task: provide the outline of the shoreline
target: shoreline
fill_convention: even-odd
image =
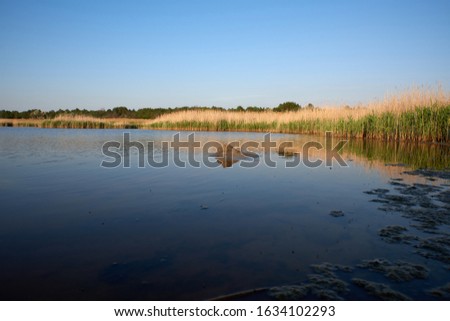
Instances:
[[[14,123],[4,119],[0,119],[0,128],[26,128],[49,129],[92,129],[103,130],[114,129],[119,130],[128,129],[132,130],[165,131],[195,132],[228,133],[263,133],[278,134],[301,135],[307,135],[312,136],[325,137],[325,133],[312,132],[279,131],[269,130],[230,129],[224,130],[217,130],[201,128],[160,127],[141,126],[133,124],[117,125],[112,125],[102,121],[92,124],[73,125],[65,126],[42,126],[43,120],[33,121],[25,120],[18,123]],[[351,136],[345,134],[341,135],[338,133],[332,132],[332,137],[337,138],[366,141],[371,141],[395,143],[408,143],[445,146],[450,146],[450,131],[449,134],[449,139],[442,141],[410,139],[396,139],[389,137],[385,138],[379,137],[364,137],[355,135]]]
[[[449,171],[448,160],[450,142],[390,141],[386,141],[379,139],[347,138],[341,138],[336,136],[332,138],[335,144],[339,140],[345,140],[346,143],[341,151],[346,154],[349,161],[353,161],[364,155],[370,155],[372,166],[380,166],[384,168],[400,169],[404,166],[409,166],[414,169],[427,168]],[[228,143],[227,139],[228,135],[232,135],[236,140],[236,136],[243,143],[255,135],[262,136],[268,132],[218,131],[195,131],[187,129],[174,130],[166,129],[137,129],[111,128],[112,131],[118,131],[116,133],[111,132],[111,135],[121,135],[125,132],[129,132],[142,137],[152,137],[152,131],[159,131],[164,135],[170,137],[178,132],[189,133],[195,133],[200,135],[199,139],[203,139],[206,137],[212,137],[216,139],[224,138],[223,143]],[[272,138],[278,145],[275,152],[284,157],[294,157],[303,153],[302,148],[306,142],[317,140],[323,143],[325,133],[321,135],[278,133],[271,132]],[[62,129],[67,130],[74,129],[74,133],[78,128],[50,128],[29,127],[39,136],[39,129],[44,129],[43,133],[48,133],[45,135],[53,135],[51,129]],[[287,151],[279,149],[283,142],[290,142],[293,144]],[[14,131],[3,130],[4,138],[10,135],[14,135]],[[314,150],[315,154],[321,154],[320,150]],[[95,135],[96,130],[91,133]]]
[[[406,113],[394,114],[367,115],[359,119],[347,118],[323,119],[316,118],[308,119],[283,119],[292,115],[281,115],[279,119],[268,120],[266,114],[264,119],[259,119],[257,114],[244,114],[235,119],[224,113],[216,115],[210,119],[201,119],[204,114],[190,115],[178,115],[174,114],[172,119],[168,118],[158,119],[104,118],[68,116],[52,119],[14,119],[0,118],[0,127],[25,127],[71,129],[129,129],[152,130],[196,131],[213,132],[243,132],[314,135],[323,136],[325,132],[332,132],[333,137],[351,139],[358,139],[397,142],[422,142],[447,145],[450,141],[450,106],[439,109],[427,108]]]

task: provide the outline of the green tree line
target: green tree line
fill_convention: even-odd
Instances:
[[[222,107],[218,107],[214,106],[210,107],[190,107],[160,108],[155,108],[129,109],[124,106],[115,107],[111,109],[92,110],[82,109],[62,109],[46,111],[43,111],[39,109],[32,109],[25,111],[20,111],[0,110],[0,118],[5,119],[53,119],[60,115],[83,116],[88,116],[98,118],[123,118],[146,119],[154,119],[162,115],[181,111],[194,110],[219,110],[223,111],[252,112],[262,112],[268,110],[272,110],[277,112],[296,111],[300,110],[302,107],[298,104],[294,102],[284,102],[273,108],[253,106],[249,106],[245,108],[241,106],[237,106],[236,108],[226,109]],[[308,104],[306,108],[314,108],[313,104]]]

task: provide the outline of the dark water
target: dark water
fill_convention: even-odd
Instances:
[[[131,168],[103,169],[99,164],[107,158],[100,153],[103,143],[109,140],[122,141],[123,130],[75,130],[12,128],[0,128],[0,300],[93,300],[158,300],[205,299],[261,287],[268,288],[261,298],[275,298],[270,287],[306,284],[314,270],[311,265],[327,262],[352,267],[352,272],[333,271],[332,275],[346,283],[346,289],[337,294],[344,299],[379,299],[351,280],[359,278],[383,284],[414,299],[442,299],[447,294],[430,294],[429,290],[450,283],[450,249],[447,198],[449,180],[445,177],[429,177],[402,173],[420,167],[443,169],[449,166],[449,146],[423,145],[417,146],[354,142],[347,144],[342,154],[347,166],[309,168],[303,165],[285,169],[284,164],[292,158],[280,155],[274,150],[270,156],[278,165],[273,169],[262,164],[266,156],[258,150],[260,163],[256,168],[241,168],[238,162],[229,167],[178,168],[171,161],[166,168],[138,167],[136,149],[131,152]],[[421,208],[417,203],[407,208],[401,204],[387,209],[386,200],[371,202],[377,196],[363,192],[383,188],[399,195],[392,177],[408,187],[418,183],[437,188],[431,209],[444,216],[433,229],[417,227],[417,218],[404,216],[408,208]],[[402,261],[418,264],[428,271],[426,276],[401,281],[393,279],[380,272],[356,266],[363,261],[381,258],[393,262]],[[196,137],[202,141],[262,141],[263,134],[235,133],[197,133]],[[378,234],[385,226],[403,226],[422,240],[387,242]],[[170,141],[176,132],[127,130],[135,141]],[[443,238],[440,256],[416,253],[420,242],[436,235]],[[324,139],[293,135],[272,135],[276,141],[294,141],[296,147],[309,139]],[[333,217],[330,211],[342,211],[345,216]],[[156,159],[161,157],[161,148],[155,147]],[[188,153],[182,150],[181,157],[186,158]],[[189,133],[181,133],[183,139]]]

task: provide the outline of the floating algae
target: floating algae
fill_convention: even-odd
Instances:
[[[389,243],[405,243],[409,244],[411,240],[416,240],[419,238],[418,237],[411,235],[406,234],[403,232],[408,231],[408,229],[402,226],[394,225],[392,226],[387,226],[381,229],[378,233],[381,238],[385,241]]]
[[[308,277],[309,283],[297,285],[289,285],[270,288],[268,295],[278,300],[299,300],[309,298],[307,299],[320,300],[345,300],[340,294],[348,292],[347,283],[336,278],[329,277],[318,275],[311,275]]]
[[[385,241],[389,243],[398,243],[409,244],[415,253],[427,258],[444,263],[443,268],[448,268],[450,261],[450,236],[449,232],[450,222],[450,191],[447,184],[442,183],[418,184],[420,183],[410,184],[401,183],[397,180],[393,180],[389,183],[394,186],[396,193],[392,194],[381,189],[376,189],[364,193],[376,196],[375,201],[382,203],[378,209],[389,212],[398,212],[401,216],[410,220],[410,226],[422,233],[414,236],[408,228],[396,225],[388,226],[381,229],[378,234]],[[359,267],[382,273],[388,278],[398,281],[408,281],[414,279],[425,279],[429,273],[428,269],[420,265],[399,261],[393,263],[386,260],[378,259],[361,262]],[[450,180],[450,171],[433,171],[420,169],[415,171],[403,172],[408,175],[419,175],[427,178]],[[449,298],[449,283],[444,286],[427,291],[428,294],[441,298]],[[374,284],[356,280],[354,283],[369,291],[384,290],[383,288],[377,288]],[[426,238],[423,233],[430,235]]]
[[[269,296],[273,297],[278,300],[300,300],[306,297],[308,293],[309,293],[311,289],[311,285],[287,285],[285,286],[274,287],[269,290]]]
[[[450,282],[440,287],[434,288],[426,292],[428,293],[439,298],[446,299],[450,299]]]
[[[450,190],[445,190],[447,191],[442,191],[442,192],[438,194],[436,198],[443,203],[446,203],[444,204],[449,205],[450,203]]]
[[[373,282],[358,278],[353,278],[352,283],[362,288],[369,294],[378,298],[382,300],[411,300],[409,297],[399,292],[394,290],[385,284]]]
[[[364,191],[364,193],[371,195],[380,195],[385,194],[389,192],[389,189],[378,188],[373,190],[368,191]]]
[[[340,300],[341,301],[345,299],[338,295],[337,294],[336,292],[332,290],[322,289],[315,289],[314,288],[313,293],[317,299],[322,300],[332,301],[336,301]]]
[[[425,279],[428,277],[429,273],[428,269],[421,265],[408,262],[400,261],[393,263],[387,260],[383,259],[375,259],[371,260],[365,260],[357,267],[363,268],[382,273],[388,278],[396,281],[401,282],[410,281],[416,279]]]
[[[339,210],[334,210],[329,213],[329,214],[334,217],[340,217],[344,216],[344,212]]]
[[[396,188],[396,189],[401,191],[403,195],[404,194],[412,195],[417,196],[421,196],[425,194],[423,193],[431,193],[440,191],[442,188],[438,186],[431,185],[425,184],[415,183],[412,185],[407,185],[403,188]]]
[[[392,212],[401,212],[414,205],[415,205],[415,197],[408,195],[389,194],[385,190],[381,189],[376,189],[369,191],[363,192],[370,195],[376,195],[377,198],[370,201],[375,202],[382,203],[382,206],[378,208],[383,211]],[[406,186],[408,185],[401,183],[397,183]]]
[[[389,212],[397,212],[403,217],[409,220],[409,226],[393,225],[386,226],[379,230],[378,234],[385,242],[409,245],[415,253],[427,258],[442,262],[442,268],[450,269],[450,235],[447,230],[450,225],[450,192],[444,183],[439,186],[424,184],[409,184],[402,182],[402,179],[393,179],[390,183],[394,187],[390,190],[385,188],[379,188],[363,192],[369,195],[375,196],[375,201],[380,203],[380,209]],[[392,288],[397,282],[405,282],[423,280],[428,278],[431,272],[426,266],[413,262],[397,260],[390,261],[386,259],[376,258],[361,261],[356,267],[360,269],[365,269],[381,274],[389,280],[386,284],[360,278],[357,269],[353,275],[353,267],[327,263],[311,265],[314,274],[309,274],[306,281],[299,284],[274,287],[269,290],[268,294],[272,297],[279,300],[340,300],[353,297],[352,293],[357,286],[376,299],[387,300],[412,300],[409,296]],[[450,299],[450,282],[444,285],[424,292],[429,295],[441,299]],[[337,276],[338,272],[350,272],[351,281],[353,285],[348,284],[346,277],[341,278]],[[343,215],[342,211],[335,210],[329,213],[334,217],[339,217]],[[441,179],[445,174],[432,173]],[[419,175],[425,175],[427,171],[422,171]],[[423,237],[429,233],[430,237]]]
[[[387,194],[383,194],[383,198],[388,201],[389,201],[394,205],[401,207],[401,206],[412,205],[414,204],[414,198],[412,197],[399,195]]]
[[[343,300],[342,294],[349,292],[348,283],[338,278],[334,273],[336,271],[351,272],[353,268],[337,264],[325,263],[321,263],[323,264],[311,265],[311,268],[317,273],[315,274],[307,275],[308,281],[299,285],[290,285],[275,287],[271,288],[269,292],[270,296],[278,300],[296,300],[308,298],[316,300]]]
[[[434,232],[438,236],[426,238],[422,238],[412,235],[403,233],[408,230],[401,226],[388,226],[378,231],[383,240],[389,243],[400,243],[411,244],[414,242],[413,246],[416,248],[416,253],[428,259],[432,259],[440,261],[444,263],[450,263],[450,235]],[[430,233],[432,232],[428,231],[426,232]]]
[[[331,290],[335,291],[339,293],[346,292],[348,291],[347,283],[341,280],[334,276],[330,276],[319,274],[309,274],[308,277],[309,282],[313,284],[317,289],[322,289]]]
[[[405,174],[418,176],[422,176],[428,178],[433,178],[450,179],[450,171],[446,170],[447,171],[440,171],[425,169],[416,169],[418,170],[408,171],[404,171],[403,173]]]
[[[365,192],[365,193],[378,196],[383,199],[391,201],[393,203],[399,203],[396,205],[417,205],[417,200],[426,204],[426,207],[440,207],[436,204],[430,204],[431,199],[427,196],[430,195],[434,197],[432,194],[442,191],[443,187],[425,184],[415,183],[411,185],[390,180],[390,184],[396,186],[395,189],[402,195],[392,194],[387,194],[387,192],[382,193],[376,192],[382,189],[374,189],[374,190]]]
[[[418,250],[416,252],[426,258],[429,258],[437,260],[447,264],[450,263],[450,235],[438,235],[440,236],[423,239],[415,246]]]
[[[391,180],[390,184],[394,186],[407,186],[407,184],[399,182],[400,181],[395,181]]]
[[[412,208],[402,214],[403,216],[409,218],[414,222],[415,222],[414,227],[418,228],[418,229],[428,233],[435,234],[436,230],[441,226],[450,224],[450,215],[448,214],[448,210],[440,209],[431,210],[433,209]]]
[[[335,272],[339,272],[354,273],[354,267],[324,262],[320,264],[311,265],[311,269],[316,273],[307,276],[307,281],[300,284],[280,286],[270,288],[268,292],[269,296],[277,300],[343,300],[351,295],[351,287],[347,282],[339,278]],[[399,282],[405,282],[415,280],[426,279],[429,275],[429,271],[425,266],[415,263],[400,261],[392,262],[388,260],[380,258],[376,258],[371,260],[364,260],[355,267],[369,270],[380,273],[391,280]],[[412,300],[408,296],[391,288],[388,284],[379,283],[355,277],[350,280],[354,285],[363,289],[370,295],[382,300]],[[432,291],[426,292],[430,295],[444,297],[448,289],[445,287],[441,287]]]
[[[276,287],[271,288],[268,294],[272,297],[278,300],[288,301],[301,300],[308,298],[311,298],[315,300],[330,300],[334,301],[339,300],[344,300],[344,298],[340,296],[334,290],[328,289],[312,284],[305,284],[303,285],[291,285]]]
[[[400,183],[396,181],[389,182],[397,186],[395,188],[399,194],[390,194],[384,189],[376,189],[364,192],[370,195],[374,195],[378,198],[371,200],[382,204],[378,209],[388,212],[399,212],[403,216],[419,224],[414,226],[425,232],[432,233],[442,225],[450,225],[450,216],[449,212],[450,206],[450,190],[445,189],[441,186],[437,186],[417,183],[411,185]]]
[[[314,264],[310,266],[316,273],[320,273],[321,274],[335,276],[333,272],[338,271],[347,272],[351,272],[353,271],[353,267],[337,264],[333,264],[326,262],[319,264]]]

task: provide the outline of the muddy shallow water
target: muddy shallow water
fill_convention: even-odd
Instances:
[[[132,167],[102,168],[102,145],[109,140],[122,141],[124,131],[135,141],[156,143],[153,150],[156,160],[164,155],[163,141],[171,141],[175,132],[128,130],[72,130],[17,128],[0,128],[0,300],[94,300],[180,300],[221,298],[232,299],[392,299],[437,300],[450,298],[450,178],[446,169],[450,167],[449,146],[394,144],[354,141],[346,144],[341,154],[348,166],[333,165],[310,168],[301,163],[293,168],[286,168],[285,163],[296,159],[303,143],[311,140],[323,143],[323,138],[294,135],[271,135],[277,142],[292,141],[294,146],[288,153],[274,148],[269,155],[256,148],[259,164],[253,168],[241,167],[242,160],[228,162],[217,156],[217,167],[178,167],[170,160],[168,167],[156,168],[147,165],[139,169],[137,150],[133,149],[129,157]],[[195,133],[201,142],[262,141],[264,135],[255,133]],[[276,164],[275,168],[266,166],[263,161],[270,156]],[[321,159],[323,151],[311,150],[311,157]],[[180,158],[189,159],[188,150],[180,150]],[[201,160],[202,151],[195,151],[194,156]],[[185,140],[189,133],[185,132],[180,135]]]

